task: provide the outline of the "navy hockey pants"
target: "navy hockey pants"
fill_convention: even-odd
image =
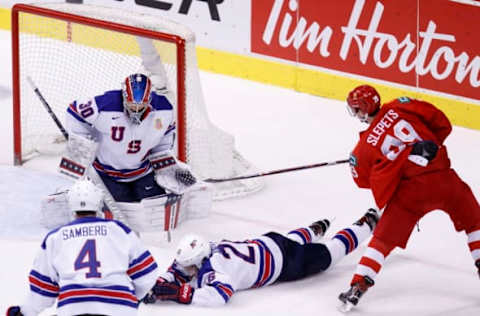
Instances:
[[[153,172],[151,172],[143,177],[133,181],[129,182],[122,182],[116,181],[111,178],[110,177],[100,173],[98,173],[107,188],[113,197],[117,202],[138,202],[144,198],[156,196],[166,194],[165,190],[156,183]]]
[[[282,269],[277,281],[291,281],[300,279],[326,270],[331,265],[331,256],[329,250],[324,244],[318,243],[309,243],[302,245],[282,235],[275,232],[271,232],[264,235],[274,240],[276,244],[278,244],[283,256],[283,264]]]

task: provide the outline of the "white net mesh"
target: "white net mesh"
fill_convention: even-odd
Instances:
[[[121,81],[131,73],[144,72],[138,44],[135,35],[122,32],[121,27],[114,31],[107,30],[98,26],[89,26],[69,21],[68,18],[46,17],[35,14],[19,12],[19,56],[21,131],[21,152],[24,160],[36,154],[57,154],[63,150],[61,133],[25,79],[30,75],[61,122],[64,122],[65,109],[72,100],[86,99],[112,89],[119,89]],[[61,3],[38,5],[45,8],[104,21],[180,36],[186,41],[185,58],[185,118],[186,136],[178,142],[186,144],[186,161],[201,178],[227,178],[257,172],[235,149],[233,136],[221,130],[212,124],[208,117],[201,88],[196,57],[194,34],[183,25],[157,17],[110,8],[94,6]],[[154,45],[161,58],[166,70],[170,88],[178,98],[176,45],[159,39],[154,41]],[[263,184],[259,178],[215,184],[215,198],[220,199],[238,196],[259,190]]]

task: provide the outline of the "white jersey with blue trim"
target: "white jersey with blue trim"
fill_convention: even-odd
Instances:
[[[91,217],[84,217],[56,229],[49,233],[45,238],[38,253],[29,276],[30,292],[25,303],[20,307],[24,316],[37,315],[44,309],[52,305],[57,299],[57,315],[95,314],[125,316],[137,315],[138,303],[154,285],[158,276],[157,265],[151,254],[143,245],[134,232],[120,222]]]
[[[120,181],[132,181],[146,174],[151,170],[150,163],[147,158],[150,153],[172,150],[174,144],[176,127],[173,107],[166,97],[152,92],[151,105],[145,112],[140,124],[134,124],[124,110],[122,90],[112,90],[85,102],[75,101],[70,104],[67,110],[67,122],[66,127],[69,132],[85,136],[89,135],[99,142],[96,158],[93,165],[96,170]]]
[[[213,246],[213,251],[211,257],[204,262],[198,274],[197,278],[190,280],[180,266],[174,262],[162,277],[171,282],[175,281],[179,283],[189,282],[192,287],[196,288],[193,295],[192,304],[204,306],[213,306],[222,305],[228,302],[231,297],[236,291],[265,286],[274,282],[279,277],[282,267],[283,261],[283,257],[279,247],[273,240],[265,236],[256,239],[239,242],[223,241]]]

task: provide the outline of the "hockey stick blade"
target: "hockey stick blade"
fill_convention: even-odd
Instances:
[[[210,178],[202,180],[209,183],[216,183],[241,180],[265,176],[277,174],[302,170],[307,169],[341,164],[348,163],[350,159],[344,159],[342,160],[337,160],[335,161],[318,163],[309,165],[293,167],[289,168],[273,170],[272,171],[259,173],[248,175],[229,178],[218,179]]]

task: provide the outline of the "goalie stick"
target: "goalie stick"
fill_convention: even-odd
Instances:
[[[48,103],[39,89],[35,84],[33,80],[30,76],[27,76],[27,80],[30,85],[38,97],[50,116],[54,121],[58,128],[67,141],[69,137],[68,133]],[[112,213],[121,218],[121,212],[112,196],[108,190],[105,186],[103,182],[99,177],[95,170],[92,170],[92,172],[87,172],[93,182],[99,185],[104,190],[105,194],[104,202]],[[91,165],[89,169],[91,171]]]
[[[28,82],[40,100],[44,107],[47,111],[48,113],[54,121],[57,126],[65,138],[68,140],[68,134],[56,115],[55,114],[48,103],[45,99],[40,91],[33,81],[33,79],[29,76],[26,77],[26,78]]]
[[[328,166],[341,164],[348,163],[350,159],[345,159],[339,160],[329,162],[325,162],[308,165],[275,170],[248,175],[240,176],[229,178],[217,179],[211,178],[203,180],[203,181],[211,183],[215,183],[241,180],[253,178],[265,176],[277,174],[289,172],[301,170],[313,168]]]

